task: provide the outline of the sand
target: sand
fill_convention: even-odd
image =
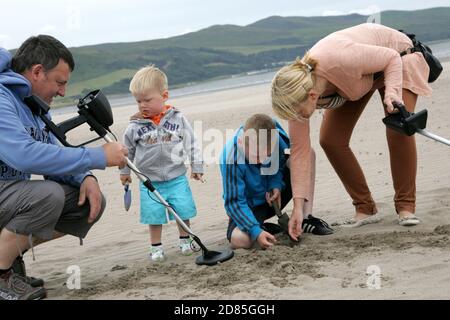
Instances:
[[[321,237],[307,234],[299,244],[293,244],[284,236],[279,236],[277,245],[269,250],[236,250],[233,260],[213,267],[197,266],[194,262],[196,256],[184,257],[177,252],[178,231],[173,223],[164,228],[163,239],[168,259],[163,263],[151,263],[148,258],[149,237],[147,227],[139,223],[139,203],[137,183],[132,184],[133,202],[129,213],[123,209],[123,189],[119,181],[118,170],[113,168],[96,172],[108,202],[104,215],[85,240],[84,246],[79,246],[78,239],[69,236],[36,247],[36,261],[32,261],[29,253],[25,258],[30,275],[43,277],[46,281],[50,299],[411,299],[450,299],[450,148],[418,135],[417,215],[424,221],[419,226],[410,228],[397,225],[393,201],[393,193],[381,103],[377,94],[371,100],[356,127],[351,144],[364,170],[382,219],[380,223],[352,229],[337,227],[335,235]],[[250,115],[257,112],[271,114],[269,84],[254,86],[179,98],[170,102],[184,112],[191,121],[202,121],[203,129],[234,130]],[[217,164],[209,163],[206,168],[206,184],[192,181],[191,185],[198,208],[198,215],[192,222],[192,228],[209,248],[216,249],[229,247],[225,237],[227,219],[221,196],[222,190],[220,173]],[[312,142],[317,154],[317,178],[314,214],[330,222],[352,217],[353,208],[349,197],[318,144],[318,136],[321,114],[317,113],[312,120]],[[428,130],[450,139],[450,91],[450,62],[445,62],[443,75],[433,86],[433,98],[419,98],[417,110],[427,108],[429,112]],[[120,138],[131,114],[135,112],[136,106],[114,108],[115,123],[112,129]],[[67,268],[74,265],[79,266],[81,271],[81,290],[69,290],[65,284],[68,277]],[[74,141],[88,137],[85,128],[75,134]],[[55,117],[57,123],[68,116],[64,115]],[[204,147],[209,145],[211,136],[204,139]],[[378,269],[379,278],[369,273]],[[292,203],[285,210],[290,213]]]

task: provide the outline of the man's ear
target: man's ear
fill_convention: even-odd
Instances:
[[[33,80],[38,80],[45,71],[45,69],[42,64],[35,64],[37,65],[33,65],[29,70],[28,74],[32,79]]]

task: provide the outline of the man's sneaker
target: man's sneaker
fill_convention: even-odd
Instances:
[[[182,255],[188,256],[193,254],[192,243],[192,239],[188,238],[184,239],[180,239],[179,246],[180,251]]]
[[[44,280],[39,278],[30,277],[26,276],[26,269],[25,264],[22,257],[18,256],[14,261],[12,266],[12,270],[13,270],[15,274],[19,275],[24,278],[27,283],[33,287],[43,287],[44,285]]]
[[[165,260],[165,255],[162,246],[151,246],[150,251],[150,257],[152,261],[157,262],[161,262]]]
[[[307,233],[311,233],[317,235],[328,235],[333,233],[334,231],[326,222],[321,219],[314,217],[311,215],[309,215],[308,218],[304,219],[302,223],[302,227],[304,232]]]
[[[41,287],[34,288],[26,282],[26,279],[17,274],[10,270],[6,275],[0,277],[0,300],[40,300],[45,298],[47,294],[45,288]]]

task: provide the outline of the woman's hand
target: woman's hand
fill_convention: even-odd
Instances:
[[[398,104],[402,105],[404,104],[403,102],[400,98],[392,96],[385,96],[384,101],[384,103],[386,107],[387,112],[390,114],[399,112],[398,109],[395,109],[394,104]]]
[[[294,202],[294,208],[291,215],[288,225],[288,231],[291,238],[297,241],[298,241],[303,232],[302,225],[303,219],[303,215],[302,206],[300,205],[296,205]]]

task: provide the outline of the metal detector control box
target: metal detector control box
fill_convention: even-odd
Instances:
[[[63,145],[67,147],[80,147],[101,139],[106,135],[109,128],[113,123],[113,115],[111,107],[105,95],[100,90],[96,90],[91,92],[79,101],[77,106],[79,115],[69,119],[57,125],[50,120],[46,114],[48,113],[49,107],[42,99],[36,96],[29,96],[24,99],[25,104],[36,114],[41,118],[48,128]],[[76,146],[69,144],[65,133],[85,123],[88,124],[91,131],[95,131],[99,136],[99,137]]]

